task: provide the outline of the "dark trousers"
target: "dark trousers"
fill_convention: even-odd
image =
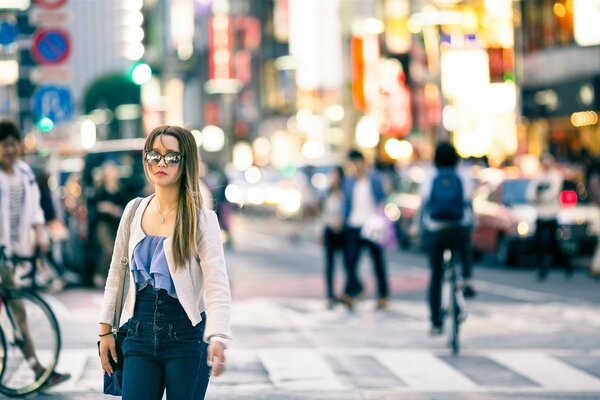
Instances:
[[[369,250],[372,258],[374,271],[377,281],[378,298],[383,298],[387,297],[389,292],[383,248],[376,243],[363,239],[360,235],[360,228],[346,227],[344,231],[345,245],[345,249],[344,253],[347,279],[345,290],[346,295],[353,297],[359,294],[363,291],[363,286],[358,276],[358,267],[362,248],[366,246]]]
[[[428,233],[427,238],[429,242],[429,259],[431,274],[429,289],[429,301],[431,321],[433,326],[441,326],[442,322],[440,313],[441,303],[441,294],[443,274],[443,255],[445,250],[449,249],[460,258],[462,265],[462,274],[464,279],[468,279],[472,277],[472,269],[470,236],[471,232],[470,228],[462,227],[454,227]]]
[[[149,286],[137,293],[134,316],[129,320],[127,336],[122,345],[124,357],[123,382],[122,394],[124,400],[161,400],[166,388],[167,400],[190,399],[199,400],[204,398],[208,385],[211,369],[207,364],[207,353],[208,345],[203,341],[205,314],[202,322],[195,326],[192,325],[178,300],[169,296],[165,290],[156,291]]]
[[[555,219],[537,219],[536,222],[535,243],[537,255],[537,260],[539,264],[539,277],[543,279],[547,277],[550,268],[555,264],[558,259],[559,253],[559,249],[558,242],[556,238],[556,233],[558,226],[558,221]],[[573,267],[569,261],[570,260],[564,260],[566,269],[569,274],[573,272]]]
[[[325,253],[325,273],[327,297],[331,299],[335,298],[334,284],[335,266],[335,256],[337,252],[343,255],[344,249],[344,231],[335,231],[329,227],[325,227],[323,240]]]

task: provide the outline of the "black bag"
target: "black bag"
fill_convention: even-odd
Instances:
[[[113,373],[110,377],[108,374],[104,374],[103,385],[103,392],[106,394],[116,396],[121,396],[122,387],[123,369],[124,359],[122,351],[122,344],[126,336],[128,328],[126,323],[118,329],[115,335],[115,344],[117,356],[117,363],[112,358],[108,358],[113,369]],[[100,341],[98,341],[97,344],[99,350]]]
[[[127,334],[128,324],[126,323],[115,331],[115,343],[117,355],[117,363],[109,357],[109,361],[113,369],[113,375],[104,374],[103,392],[108,395],[121,396],[123,373],[123,369],[124,359],[122,351],[122,344]],[[117,294],[116,306],[113,327],[118,325],[120,321],[123,304],[124,286],[129,264],[127,255],[127,251],[130,234],[131,224],[136,211],[142,199],[138,197],[129,213],[127,223],[125,227],[125,237],[124,244],[121,250],[121,258],[120,263],[121,265],[119,285],[119,290]],[[99,350],[100,340],[97,344]]]

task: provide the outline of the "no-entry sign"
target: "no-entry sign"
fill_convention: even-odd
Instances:
[[[55,65],[64,63],[68,59],[71,48],[70,36],[65,30],[55,28],[51,29],[39,29],[34,35],[32,42],[32,53],[33,57],[38,64],[49,65]]]

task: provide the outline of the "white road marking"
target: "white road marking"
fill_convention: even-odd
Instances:
[[[479,386],[451,366],[442,361],[431,352],[419,350],[396,350],[376,353],[375,358],[386,367],[411,388],[426,391],[472,391],[477,389]]]
[[[259,352],[259,358],[268,372],[270,379],[277,388],[282,389],[317,390],[331,391],[334,390],[350,390],[350,388],[343,385],[337,378],[334,371],[324,357],[316,351],[309,349],[274,349]]]
[[[541,351],[512,351],[498,352],[494,351],[488,353],[490,358],[507,368],[514,371],[547,389],[559,391],[572,391],[576,392],[589,391],[600,391],[600,380],[586,372],[565,363]]]

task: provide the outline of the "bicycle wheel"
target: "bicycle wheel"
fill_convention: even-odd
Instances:
[[[459,336],[460,318],[460,307],[457,293],[457,289],[455,283],[452,286],[452,298],[450,304],[450,319],[451,323],[450,332],[450,346],[452,350],[453,355],[458,355],[460,348]]]
[[[0,382],[1,382],[5,369],[7,354],[6,340],[5,339],[4,334],[1,328],[0,329]]]
[[[60,350],[61,342],[58,323],[52,311],[45,301],[37,294],[24,290],[8,290],[3,293],[3,303],[0,312],[0,327],[4,334],[6,351],[5,356],[5,366],[0,379],[0,393],[10,396],[23,396],[31,393],[41,388],[56,366]]]

